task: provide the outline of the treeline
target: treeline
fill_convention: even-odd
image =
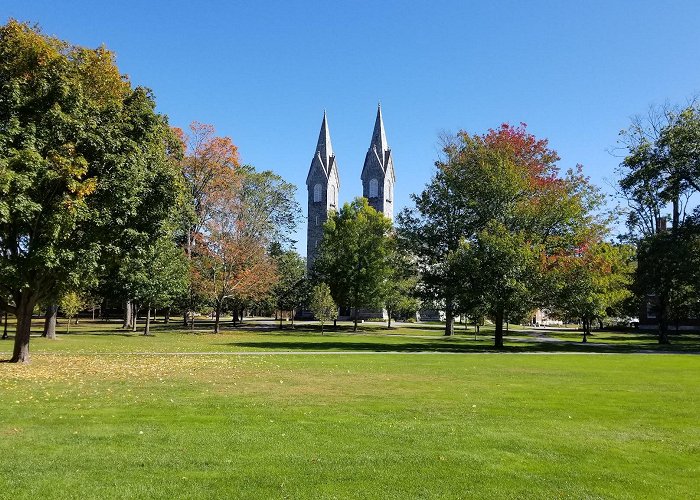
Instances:
[[[620,134],[623,157],[619,170],[618,206],[611,211],[603,193],[584,176],[580,166],[561,173],[557,165],[559,157],[546,140],[536,138],[522,125],[516,127],[506,124],[482,134],[459,133],[444,140],[441,158],[437,161],[435,174],[422,192],[412,196],[413,205],[399,213],[397,228],[391,228],[390,222],[361,199],[345,206],[327,222],[313,278],[328,285],[316,288],[315,298],[325,291],[340,306],[352,309],[356,322],[360,308],[384,307],[389,313],[411,314],[419,307],[445,311],[445,335],[453,335],[456,315],[466,316],[478,324],[488,317],[495,325],[495,347],[503,346],[503,322],[527,322],[534,309],[545,309],[551,317],[580,322],[585,343],[594,322],[609,318],[635,318],[645,309],[648,319],[657,318],[659,343],[668,343],[669,325],[697,320],[700,315],[700,110],[695,101],[686,106],[654,108],[646,118],[635,118],[629,128]],[[626,230],[618,225],[624,216]]]
[[[28,361],[32,313],[38,309],[46,311],[45,335],[54,336],[58,309],[69,317],[107,301],[125,310],[123,327],[136,330],[139,311],[145,314],[144,334],[149,334],[152,309],[181,314],[184,325],[194,327],[196,313],[212,311],[216,333],[226,312],[237,321],[245,307],[278,312],[309,308],[323,324],[338,317],[339,308],[351,312],[357,325],[360,311],[387,311],[389,319],[412,316],[419,308],[445,312],[445,335],[453,335],[455,318],[463,315],[478,324],[488,317],[495,325],[495,346],[502,347],[504,323],[522,321],[536,308],[546,309],[551,316],[581,321],[585,342],[595,321],[608,317],[637,316],[643,307],[659,320],[659,342],[667,342],[669,325],[700,315],[700,211],[696,209],[700,183],[700,109],[694,101],[681,108],[662,107],[635,121],[621,134],[622,156],[618,198],[624,202],[611,212],[604,195],[577,167],[561,172],[557,152],[522,126],[504,125],[479,135],[462,132],[443,138],[442,151],[431,180],[398,216],[396,227],[360,197],[330,215],[311,275],[289,239],[302,214],[294,197],[296,188],[272,172],[241,164],[236,146],[229,138],[218,137],[211,126],[195,122],[186,131],[170,127],[166,117],[155,112],[154,96],[147,88],[135,87],[118,71],[113,54],[103,47],[92,51],[43,34],[37,27],[12,21],[0,28],[0,309],[17,317],[12,361]],[[612,229],[624,216],[627,230],[615,239]]]
[[[353,308],[384,307],[390,312],[415,312],[418,307],[445,311],[445,335],[453,335],[455,316],[464,315],[479,323],[487,316],[495,323],[495,346],[503,346],[503,322],[520,322],[536,308],[547,308],[554,314],[583,320],[585,340],[593,320],[616,312],[629,297],[634,254],[632,246],[606,242],[609,232],[603,196],[582,173],[580,167],[561,173],[556,164],[560,157],[546,142],[528,133],[524,124],[516,127],[505,124],[480,136],[461,132],[445,139],[442,158],[437,162],[434,176],[422,192],[412,196],[413,206],[400,212],[396,229],[361,198],[341,209],[326,225],[320,255],[315,266],[317,280],[327,282],[331,296],[339,305]]]

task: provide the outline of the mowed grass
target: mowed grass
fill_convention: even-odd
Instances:
[[[160,325],[152,337],[119,335],[112,325],[83,324],[75,335],[65,335],[54,341],[33,338],[31,365],[0,364],[0,401],[4,417],[0,423],[0,497],[18,498],[536,498],[697,498],[700,481],[700,356],[689,354],[526,354],[455,351],[438,352],[441,345],[476,345],[486,352],[489,337],[448,339],[410,334],[388,335],[382,330],[368,330],[360,335],[340,333],[322,337],[314,331],[288,332],[245,330],[218,335],[177,332]],[[6,354],[12,345],[5,340],[0,347]]]
[[[302,322],[293,327],[287,323],[281,330],[278,323],[267,319],[246,320],[242,325],[234,326],[229,322],[222,322],[222,334],[214,335],[212,321],[199,320],[194,330],[181,326],[181,319],[175,319],[169,324],[154,322],[151,327],[151,335],[143,336],[143,319],[137,332],[120,329],[121,321],[81,321],[79,325],[71,325],[70,334],[66,334],[66,320],[62,319],[57,329],[57,340],[48,340],[40,337],[44,321],[35,317],[30,349],[32,353],[47,352],[81,354],[114,353],[227,353],[269,351],[300,351],[415,352],[422,351],[460,353],[477,352],[493,352],[493,325],[483,326],[476,335],[473,326],[455,325],[455,336],[443,337],[444,325],[437,323],[400,324],[388,329],[385,323],[364,323],[354,333],[351,322],[339,322],[338,328],[326,324],[324,335],[316,322]],[[540,329],[524,328],[519,325],[510,325],[505,342],[507,352],[603,352],[607,353],[638,352],[677,352],[700,353],[700,332],[670,333],[671,345],[659,345],[654,332],[625,332],[597,331],[589,337],[589,344],[580,344],[581,332],[574,329]],[[11,341],[0,342],[0,352],[8,356],[12,348]],[[11,319],[9,332],[14,332],[14,325]]]

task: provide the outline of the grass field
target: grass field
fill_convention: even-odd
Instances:
[[[644,334],[595,334],[589,347],[563,341],[575,332],[552,332],[547,341],[514,330],[505,353],[491,353],[488,328],[475,342],[472,331],[449,340],[441,338],[439,327],[403,326],[395,331],[367,324],[361,334],[347,334],[347,326],[324,337],[308,324],[295,331],[259,326],[216,335],[173,330],[173,326],[157,325],[151,338],[119,332],[113,324],[87,322],[55,341],[33,338],[31,365],[0,364],[0,403],[4,419],[0,423],[0,496],[7,498],[450,498],[697,498],[700,476],[700,357],[695,354],[638,354],[655,348]],[[674,338],[674,348],[693,353],[700,351],[698,335]],[[7,357],[12,341],[2,341],[0,351]]]

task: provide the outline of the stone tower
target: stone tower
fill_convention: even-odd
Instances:
[[[387,141],[382,116],[381,106],[379,104],[370,146],[365,159],[361,177],[363,188],[363,196],[368,199],[371,206],[393,221],[393,195],[395,179],[393,160]]]
[[[306,182],[308,193],[307,248],[307,272],[312,269],[323,234],[323,226],[332,211],[337,211],[339,186],[339,177],[337,165],[331,142],[326,113],[324,112],[323,119],[314,156],[312,160]]]

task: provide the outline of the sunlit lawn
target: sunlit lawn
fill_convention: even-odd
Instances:
[[[377,325],[363,325],[363,334],[350,334],[348,326],[324,336],[307,324],[296,330],[228,330],[224,334],[190,333],[159,323],[151,337],[119,332],[117,325],[85,322],[71,335],[60,335],[57,341],[33,338],[31,365],[0,364],[0,401],[4,414],[0,424],[1,496],[9,498],[459,498],[694,498],[700,481],[700,357],[692,354],[543,354],[549,344],[509,342],[506,351],[533,351],[541,354],[491,353],[488,329],[474,342],[473,331],[444,340],[439,331],[411,326],[392,331]],[[0,341],[0,352],[9,353],[12,341]],[[698,352],[697,337],[689,337],[690,349]]]

